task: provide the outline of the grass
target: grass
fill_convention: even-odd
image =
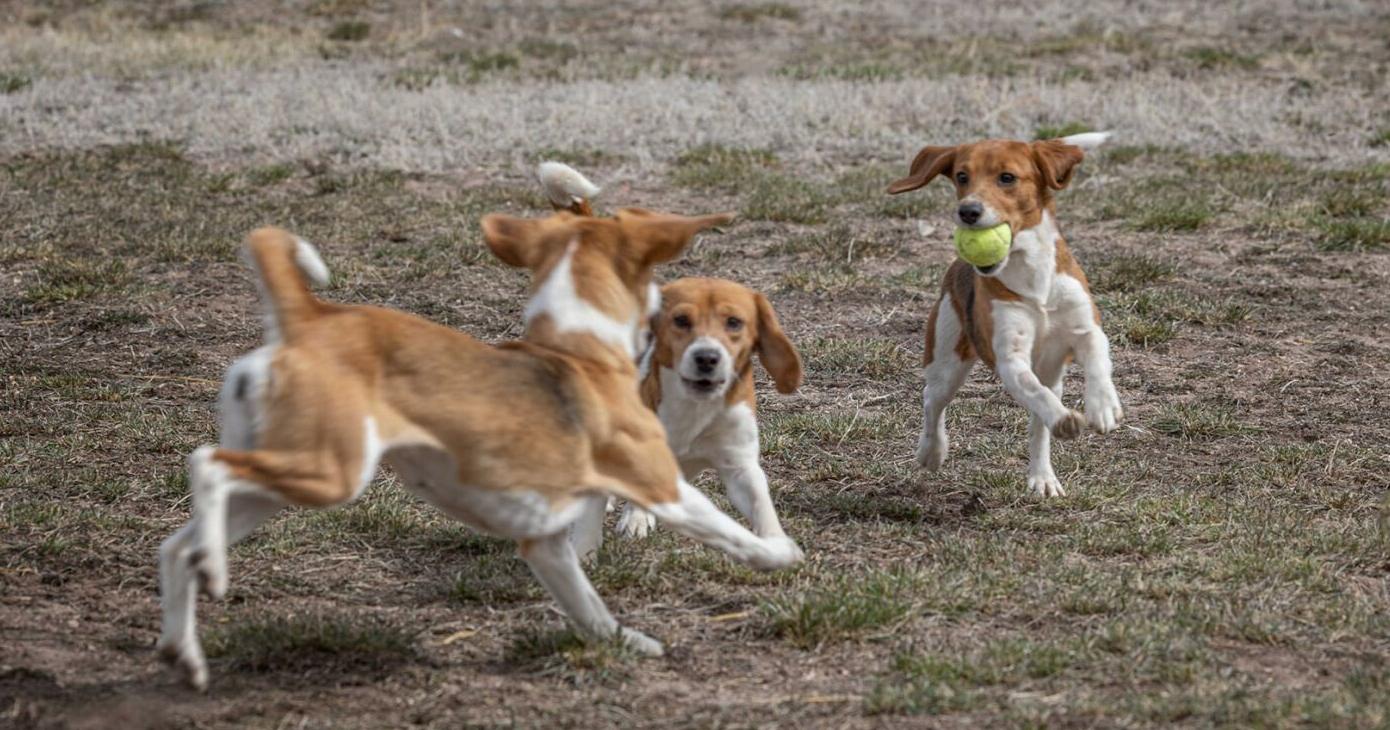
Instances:
[[[804,591],[788,593],[768,601],[760,607],[767,632],[804,649],[815,649],[830,643],[889,629],[909,618],[914,607],[910,595],[916,578],[910,573],[900,569],[853,576],[840,576],[823,585]]]
[[[308,614],[244,618],[208,634],[205,647],[209,657],[225,660],[230,667],[240,671],[288,673],[312,671],[380,671],[419,660],[415,642],[416,629],[408,629],[380,619],[334,614]]]
[[[330,40],[345,42],[359,42],[367,39],[371,31],[371,24],[365,21],[355,20],[339,21],[331,27],[325,36]]]
[[[746,23],[754,23],[764,19],[770,19],[788,21],[799,21],[802,17],[801,10],[792,5],[778,2],[765,2],[763,3],[743,3],[727,5],[719,11],[719,17],[726,20],[734,20]]]
[[[798,725],[1380,727],[1389,715],[1383,639],[1390,631],[1383,581],[1390,527],[1385,491],[1384,349],[1373,334],[1390,296],[1379,277],[1389,178],[1372,80],[1378,60],[1342,26],[1372,27],[1378,8],[1349,19],[1305,3],[1270,9],[1268,23],[1218,9],[1193,14],[1176,49],[1166,11],[1099,0],[1094,17],[1125,17],[1123,29],[993,6],[940,5],[928,25],[907,5],[795,6],[800,19],[720,17],[722,9],[648,3],[539,12],[510,4],[376,4],[336,0],[295,7],[53,4],[24,10],[0,34],[0,69],[30,82],[2,99],[22,127],[0,131],[0,621],[22,637],[9,680],[26,701],[18,716],[43,726],[81,724],[124,692],[175,692],[151,666],[156,548],[189,514],[185,453],[217,438],[213,404],[226,362],[262,342],[256,296],[236,245],[251,226],[279,222],[319,244],[335,276],[327,298],[403,308],[494,342],[520,333],[526,276],[498,265],[477,238],[478,216],[494,210],[535,217],[550,210],[529,176],[539,158],[567,159],[606,188],[598,207],[745,213],[656,276],[729,276],[769,295],[806,360],[807,382],[795,396],[773,395],[759,369],[762,460],[782,522],[809,556],[801,570],[760,574],[667,529],[644,541],[610,539],[586,571],[616,618],[667,642],[664,659],[630,658],[620,646],[579,642],[508,542],[475,535],[383,477],[355,504],[334,512],[285,511],[232,551],[230,600],[198,606],[213,658],[213,692],[197,702],[153,702],[150,722],[174,725]],[[1070,132],[1087,125],[1120,130],[1121,145],[1090,154],[1072,187],[1058,195],[1059,222],[1092,281],[1111,338],[1126,427],[1052,446],[1067,498],[1040,501],[1025,494],[1027,416],[984,367],[975,369],[947,414],[952,458],[935,474],[916,469],[922,325],[949,255],[949,184],[898,197],[882,194],[923,144]],[[1255,64],[1183,56],[1203,46],[1240,54],[1281,47]],[[372,26],[360,42],[326,40],[336,23],[361,19]],[[107,675],[138,678],[132,689],[83,674],[97,654]],[[953,36],[932,29],[970,26],[985,11],[988,32]],[[707,473],[696,483],[728,511],[721,484]],[[1080,405],[1084,386],[1073,367],[1065,402]],[[53,631],[80,613],[81,631]],[[1194,203],[1207,215],[1179,222]]]
[[[27,75],[11,72],[0,72],[0,94],[14,94],[24,90],[32,86],[32,78]]]

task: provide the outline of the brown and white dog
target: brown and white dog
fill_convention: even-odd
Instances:
[[[644,403],[658,414],[685,478],[690,481],[707,469],[714,469],[723,481],[731,503],[749,520],[757,536],[784,537],[761,465],[752,361],[756,353],[781,393],[794,393],[802,381],[802,363],[766,297],[732,281],[706,278],[684,278],[663,286],[658,297],[661,305],[651,320],[652,340],[641,361],[641,392]],[[548,161],[537,169],[553,208],[593,216],[592,201],[600,189],[571,167]],[[631,537],[646,537],[655,526],[655,516],[629,501],[619,522],[619,531]],[[597,546],[601,538],[589,535],[575,537],[582,556]]]
[[[718,472],[731,502],[749,521],[757,535],[776,538],[784,534],[770,496],[767,477],[761,467],[753,371],[754,353],[772,377],[779,392],[794,393],[803,379],[800,356],[784,332],[767,297],[726,279],[684,278],[663,286],[661,293],[662,309],[652,322],[654,340],[643,363],[642,398],[657,413],[667,433],[668,442],[689,481],[708,468]],[[645,537],[655,525],[655,517],[629,501],[620,520],[618,530],[631,537]]]
[[[1090,133],[1036,142],[990,140],[951,147],[926,146],[912,162],[909,176],[893,183],[887,192],[896,194],[921,188],[940,174],[955,186],[958,202],[955,217],[958,225],[983,229],[1007,222],[1014,236],[1005,260],[984,270],[957,259],[945,274],[941,295],[928,314],[925,349],[924,423],[917,451],[918,463],[931,471],[941,467],[948,450],[944,411],[977,359],[996,371],[1006,390],[1030,412],[1028,486],[1033,493],[1043,496],[1065,495],[1050,461],[1050,438],[1075,439],[1087,425],[1103,434],[1116,428],[1123,414],[1112,380],[1108,342],[1085,275],[1058,231],[1053,193],[1066,187],[1087,150],[1104,142],[1109,133]],[[1075,357],[1085,371],[1084,417],[1061,401],[1064,368]]]
[[[721,511],[682,478],[659,419],[641,402],[635,359],[652,306],[651,268],[678,255],[698,231],[729,220],[729,215],[687,217],[627,209],[612,218],[579,217],[564,211],[538,221],[491,214],[481,220],[485,240],[500,260],[534,273],[524,337],[493,347],[456,331],[395,310],[325,303],[311,295],[307,280],[327,281],[327,270],[313,247],[283,230],[268,228],[252,232],[245,247],[267,306],[267,344],[231,365],[220,395],[220,446],[202,446],[189,456],[193,519],[160,546],[160,575],[163,624],[157,651],[196,687],[205,689],[209,675],[195,626],[195,585],[216,600],[227,592],[226,549],[285,506],[325,507],[347,503],[362,493],[383,459],[394,467],[403,485],[454,518],[477,529],[518,541],[520,553],[581,633],[593,638],[617,637],[641,653],[659,655],[662,644],[615,621],[583,573],[569,531],[591,533],[600,527],[610,494],[639,505],[678,531],[762,570],[800,563],[803,554],[789,537],[759,538]]]

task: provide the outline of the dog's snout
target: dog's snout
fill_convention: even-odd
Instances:
[[[957,213],[960,220],[963,224],[971,225],[979,221],[983,214],[983,207],[982,203],[972,201],[960,204]]]
[[[713,372],[720,362],[721,356],[720,352],[716,349],[710,348],[703,348],[692,353],[692,359],[698,371],[703,374]]]

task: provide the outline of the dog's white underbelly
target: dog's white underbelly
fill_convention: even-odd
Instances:
[[[452,517],[479,531],[515,540],[536,539],[563,532],[578,517],[583,505],[583,500],[574,500],[558,509],[543,495],[536,491],[484,489],[463,484],[457,479],[458,467],[452,456],[432,446],[407,446],[392,450],[386,458],[406,488]]]

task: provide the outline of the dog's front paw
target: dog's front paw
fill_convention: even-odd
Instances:
[[[760,571],[770,571],[788,568],[801,564],[804,560],[804,554],[795,541],[785,535],[761,540],[766,550],[752,556],[749,562],[750,566]]]
[[[191,643],[166,640],[162,638],[155,648],[160,660],[175,670],[190,687],[200,692],[207,691],[209,678],[207,664],[200,647],[195,642]]]
[[[1086,425],[1085,417],[1080,413],[1069,408],[1065,414],[1050,426],[1051,433],[1057,438],[1063,440],[1068,440],[1076,438],[1082,433]]]
[[[650,657],[660,657],[665,653],[662,643],[636,630],[624,627],[620,629],[620,638],[627,647],[639,655]]]
[[[1090,428],[1100,433],[1108,433],[1116,429],[1123,418],[1123,413],[1118,396],[1113,386],[1108,383],[1089,390],[1085,400],[1086,417]]]
[[[1028,485],[1031,493],[1038,497],[1056,497],[1065,496],[1066,492],[1054,474],[1049,472],[1044,474],[1028,474]]]
[[[616,526],[620,533],[627,538],[638,539],[647,537],[656,527],[657,522],[654,515],[628,502]]]
[[[922,468],[928,471],[936,471],[941,467],[948,453],[948,438],[944,432],[938,432],[931,434],[924,432],[920,435],[916,455],[917,464]]]

